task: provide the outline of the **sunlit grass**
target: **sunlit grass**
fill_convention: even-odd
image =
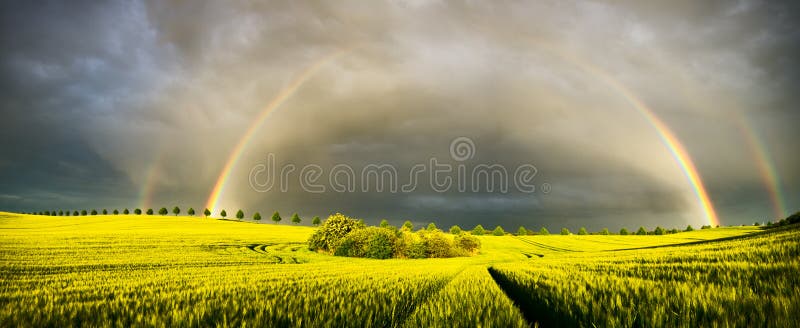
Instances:
[[[555,314],[585,325],[629,325],[641,323],[748,323],[733,315],[729,322],[718,314],[730,311],[764,310],[773,315],[772,320],[786,320],[797,306],[788,296],[800,294],[798,280],[785,273],[799,271],[797,229],[774,235],[753,227],[718,228],[660,236],[480,236],[482,252],[472,257],[409,260],[405,259],[378,260],[336,257],[308,251],[306,241],[316,228],[283,224],[243,222],[196,217],[131,215],[106,215],[71,217],[36,216],[0,213],[0,273],[0,321],[4,326],[27,325],[243,325],[379,326],[465,324],[475,321],[487,326],[518,326],[530,323],[513,304],[488,273],[488,266],[507,276],[523,294],[547,301],[540,318]],[[704,243],[700,241],[756,234],[752,237]],[[596,312],[609,305],[617,315]],[[680,310],[678,316],[667,311]]]

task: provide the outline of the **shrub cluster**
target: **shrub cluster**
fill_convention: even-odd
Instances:
[[[379,259],[398,258],[439,258],[463,256],[469,256],[478,252],[480,248],[480,242],[477,237],[464,233],[458,234],[453,239],[434,226],[430,226],[426,229],[413,232],[406,226],[399,229],[386,225],[378,227],[367,227],[360,221],[337,213],[330,216],[310,238],[308,242],[310,250],[331,253],[337,256],[360,257]]]

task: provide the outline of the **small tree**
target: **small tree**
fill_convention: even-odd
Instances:
[[[113,212],[114,215],[118,215],[119,213],[120,212],[116,209],[114,209]]]
[[[244,217],[244,212],[240,209],[239,209],[236,214],[236,218],[240,220],[242,220]]]
[[[271,219],[276,223],[274,224],[278,224],[282,219],[282,218],[277,210],[273,214]]]
[[[647,235],[647,232],[645,228],[640,226],[641,227],[637,230],[636,235]]]
[[[550,234],[548,230],[544,227],[542,227],[539,232],[540,235],[548,235]]]
[[[600,232],[599,234],[602,235],[610,235],[610,233],[608,229],[609,228],[603,228]]]
[[[187,210],[187,214],[190,216],[194,216],[195,215],[195,211],[194,209],[190,207],[188,211]]]
[[[581,227],[579,230],[578,235],[588,235],[588,231],[584,228],[586,227]]]
[[[562,228],[560,234],[563,235],[570,235],[570,231],[566,228]]]
[[[227,212],[223,209],[220,213],[220,215],[223,219],[227,216]]]
[[[461,233],[462,231],[462,230],[458,225],[454,225],[450,227],[449,232],[454,235],[457,235]]]
[[[181,211],[179,207],[177,206],[175,206],[172,211],[175,216],[177,216]]]
[[[80,213],[76,210],[74,211],[73,212],[73,216],[78,216],[79,214]]]
[[[143,214],[142,213],[142,210],[138,208],[137,207],[134,211],[134,214],[139,215]]]
[[[620,232],[618,233],[621,235],[629,235],[629,231],[625,228],[621,228]]]
[[[518,237],[519,236],[523,236],[528,234],[528,230],[523,226],[520,226],[517,232]]]
[[[654,231],[654,234],[657,235],[665,235],[666,233],[665,229],[659,226],[658,225]]]
[[[261,216],[259,212],[255,212],[253,216],[253,220],[259,221],[261,220]]]
[[[436,227],[435,223],[431,222],[426,228],[427,231],[434,231],[438,230],[437,225]]]
[[[87,211],[86,210],[82,210],[81,213],[82,216],[86,216],[87,215]]]
[[[158,213],[161,215],[166,215],[168,214],[168,210],[164,207],[162,207],[159,211]]]
[[[408,230],[409,231],[413,231],[414,225],[409,221],[408,220],[403,223],[402,228],[404,228]]]
[[[471,233],[474,235],[483,235],[485,234],[485,230],[482,226],[482,225],[479,224],[475,226]]]
[[[129,213],[128,209],[126,207],[123,211],[123,214],[128,215]]]
[[[312,219],[312,224],[316,226],[319,226],[321,224],[321,220],[319,216],[314,216],[313,221]]]
[[[291,218],[292,223],[297,224],[299,224],[301,221],[301,219],[297,213],[294,213],[292,217]]]
[[[154,214],[154,210],[151,208],[147,210],[146,214],[148,215],[152,215]]]
[[[687,232],[694,231],[694,228],[690,225],[688,225],[685,231]]]
[[[102,212],[103,215],[107,215],[108,213],[107,209],[103,209]]]
[[[385,228],[389,228],[389,223],[387,219],[382,219],[379,224],[380,227]]]
[[[91,215],[96,215],[98,214],[96,210],[94,208],[91,212]],[[48,213],[47,213],[48,215],[50,214]]]
[[[492,232],[493,235],[496,236],[501,236],[505,235],[505,231],[504,230],[501,226],[497,226]]]
[[[207,207],[204,211],[204,216],[207,217],[211,215],[211,212]]]

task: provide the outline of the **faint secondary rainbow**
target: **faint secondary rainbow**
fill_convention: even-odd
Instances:
[[[220,197],[224,190],[231,173],[236,165],[243,152],[259,128],[272,112],[278,108],[297,91],[301,86],[323,66],[340,56],[351,51],[350,48],[335,51],[319,59],[308,66],[295,78],[276,95],[270,101],[266,106],[254,120],[235,146],[231,152],[207,200],[206,206],[210,211],[215,212]]]
[[[159,150],[146,171],[144,183],[142,185],[140,189],[139,196],[139,207],[144,211],[151,207],[152,194],[154,189],[154,186],[156,179],[160,173],[160,166],[159,166],[163,152]]]
[[[736,103],[731,103],[731,98],[724,98],[722,99],[716,98],[713,105],[728,109],[727,112],[744,139],[756,165],[761,179],[768,194],[773,209],[774,219],[785,218],[788,214],[786,210],[781,186],[779,176],[774,164],[773,158],[769,153],[768,148],[761,139],[743,112],[739,111]],[[695,99],[702,98],[693,93],[697,90],[702,88],[695,85],[693,81],[684,81],[682,91],[685,95],[687,99]],[[693,106],[704,106],[694,100]]]
[[[756,159],[756,163],[761,177],[767,189],[773,207],[774,219],[781,219],[787,216],[786,210],[776,169],[770,160],[772,158],[769,153],[767,148],[759,138],[752,128],[739,113],[734,113],[734,120],[741,131],[753,155]]]

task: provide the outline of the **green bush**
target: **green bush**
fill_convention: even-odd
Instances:
[[[501,236],[505,235],[505,231],[504,230],[501,226],[497,226],[492,232],[492,235],[497,236]]]
[[[453,225],[449,230],[450,233],[454,235],[457,235],[461,233],[462,231],[462,229],[457,225]]]
[[[549,231],[544,227],[542,227],[539,233],[541,235],[549,235]]]
[[[581,227],[579,230],[578,235],[588,235],[588,232],[585,227]]]
[[[414,226],[413,226],[412,222],[411,222],[407,220],[403,223],[402,228],[409,231],[413,231]]]
[[[422,233],[422,237],[424,241],[426,249],[426,256],[432,258],[443,258],[457,256],[452,241],[440,231],[427,231]]]
[[[383,232],[375,234],[368,240],[365,251],[365,257],[377,259],[387,259],[393,257],[394,245],[396,240],[396,236],[393,231],[385,228],[377,228],[383,230]]]
[[[471,235],[466,234],[457,235],[454,239],[454,243],[456,247],[469,253],[473,253],[478,251],[481,246],[480,240],[476,237]]]
[[[339,241],[352,231],[363,228],[363,224],[354,219],[338,213],[328,217],[323,224],[309,239],[309,249],[314,250],[331,251],[335,250]]]
[[[421,241],[417,241],[410,244],[405,253],[405,257],[412,259],[417,259],[426,258],[427,248],[425,242]]]
[[[570,233],[570,231],[566,228],[562,228],[561,233],[559,234],[564,235],[569,235]]]
[[[789,216],[785,219],[789,224],[800,223],[800,212],[797,212]]]
[[[334,256],[355,257],[362,256],[358,252],[358,248],[354,240],[347,239],[341,241],[336,248],[334,252]]]
[[[629,231],[625,228],[622,228],[619,233],[621,235],[629,235]]]
[[[397,237],[393,230],[377,227],[370,227],[366,228],[353,230],[344,237],[337,245],[333,255],[339,256],[362,257],[380,259],[392,258],[394,251]]]
[[[485,229],[481,226],[483,225],[478,224],[472,231],[471,233],[474,235],[484,235],[485,233]]]

